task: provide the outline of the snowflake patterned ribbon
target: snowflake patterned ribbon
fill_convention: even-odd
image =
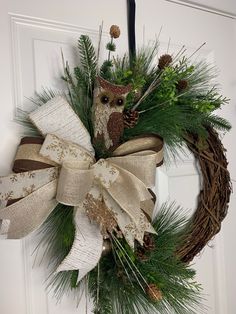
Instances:
[[[82,147],[84,139],[89,143],[82,122],[78,121],[83,133],[83,142],[77,142],[69,141],[74,137],[70,133],[70,140],[61,138],[63,125],[59,131],[60,137],[56,130],[49,130],[52,134],[47,134],[39,154],[55,162],[58,166],[50,168],[16,174],[0,178],[0,200],[20,199],[20,200],[0,210],[0,219],[8,223],[0,224],[0,234],[2,225],[2,230],[8,238],[22,238],[38,228],[45,220],[59,202],[67,205],[74,206],[74,219],[76,229],[74,243],[68,255],[56,271],[79,269],[79,280],[95,267],[101,257],[103,240],[100,227],[98,223],[89,219],[88,208],[89,201],[103,202],[112,215],[122,233],[130,246],[134,248],[134,239],[138,240],[142,245],[144,232],[155,232],[142,210],[153,209],[152,197],[148,190],[155,182],[156,152],[152,151],[146,151],[119,157],[112,157],[95,161],[91,145]],[[40,125],[41,132],[44,125],[42,121],[48,108],[48,103],[33,113],[33,121],[36,126]],[[57,113],[55,108],[53,112],[54,120]],[[63,102],[59,99],[62,111]],[[69,105],[66,103],[66,111]],[[77,116],[74,120],[79,121]],[[55,98],[54,103],[58,102]],[[46,120],[51,119],[47,116]]]

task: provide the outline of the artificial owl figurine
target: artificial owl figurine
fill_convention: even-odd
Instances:
[[[131,85],[123,86],[119,85],[115,85],[107,81],[100,77],[98,77],[94,91],[94,96],[92,110],[92,116],[94,132],[94,142],[98,143],[104,147],[107,151],[111,151],[115,149],[120,143],[121,136],[123,135],[124,129],[124,120],[123,113],[125,106],[126,98],[131,89]]]

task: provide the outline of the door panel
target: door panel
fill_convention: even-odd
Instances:
[[[19,134],[20,128],[12,123],[16,107],[27,110],[33,106],[28,99],[34,95],[34,91],[41,91],[43,86],[61,90],[65,88],[60,78],[62,72],[61,49],[72,68],[77,59],[76,42],[81,33],[89,34],[93,40],[97,43],[97,31],[100,23],[104,19],[104,30],[108,30],[111,24],[119,24],[123,35],[117,41],[118,54],[127,49],[126,0],[114,1],[102,0],[97,3],[91,0],[83,1],[48,1],[42,0],[38,3],[27,0],[1,0],[0,21],[0,37],[3,44],[0,51],[1,57],[0,83],[2,96],[0,122],[1,143],[0,148],[0,175],[8,174],[20,138]],[[189,47],[189,55],[206,40],[208,46],[200,51],[200,56],[216,64],[220,70],[219,79],[222,84],[222,92],[232,99],[230,104],[219,113],[235,125],[235,99],[234,90],[236,82],[235,47],[235,21],[233,20],[161,0],[151,0],[147,1],[137,0],[137,19],[136,23],[137,41],[139,45],[146,44],[153,39],[163,24],[163,30],[160,37],[161,51],[166,52],[170,36],[170,51],[176,51],[184,44]],[[72,295],[58,304],[46,291],[44,282],[47,275],[46,263],[39,264],[40,258],[35,263],[35,255],[31,255],[37,243],[36,235],[33,235],[21,241],[0,240],[1,255],[0,262],[0,314],[38,314],[91,313],[91,307],[83,296],[77,309]],[[231,247],[236,234],[233,222],[236,218],[236,214],[231,210],[221,233],[211,244],[214,248],[206,248],[202,254],[195,259],[199,282],[203,284],[208,302],[208,314],[234,314],[235,303],[233,294],[236,289],[233,273],[235,270],[236,256]],[[174,200],[185,208],[194,209],[199,185],[199,175],[191,155],[167,166],[157,169],[157,179],[156,190],[160,204],[166,200]],[[223,141],[228,150],[228,155],[232,177],[236,178],[235,152],[233,148],[235,129],[224,137]],[[103,42],[107,42],[108,34],[104,31]],[[235,204],[235,197],[233,195],[231,209]]]

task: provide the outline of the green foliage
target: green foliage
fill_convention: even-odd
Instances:
[[[83,35],[81,35],[78,42],[78,46],[80,55],[80,60],[83,71],[84,79],[87,85],[87,89],[85,90],[89,91],[90,95],[91,96],[92,96],[93,88],[97,72],[97,59],[95,50],[93,45],[89,36]]]
[[[40,106],[44,104],[52,99],[57,96],[64,96],[65,98],[65,94],[62,92],[50,89],[51,88],[43,88],[41,92],[36,92],[34,98],[31,98],[31,100],[35,105]]]
[[[147,274],[147,279],[157,285],[161,290],[164,296],[163,303],[167,306],[172,307],[175,313],[199,313],[199,308],[198,307],[201,300],[200,294],[201,288],[195,281],[195,271],[190,266],[183,263],[176,257],[175,253],[177,246],[182,244],[182,239],[183,229],[186,233],[186,230],[189,226],[188,218],[184,214],[183,208],[177,207],[172,203],[169,207],[165,204],[161,209],[154,221],[153,225],[158,234],[156,237],[156,248],[159,248],[150,253],[148,262],[144,262],[137,264],[143,274]]]
[[[87,79],[83,71],[80,67],[78,67],[78,66],[74,68],[74,74],[77,85],[76,88],[77,88],[79,93],[80,88],[82,92],[86,94],[86,93],[88,89],[88,84]]]
[[[185,137],[188,132],[199,135],[201,137],[206,138],[208,134],[207,131],[207,126],[211,126],[220,131],[226,131],[230,130],[231,126],[227,120],[211,113],[201,112],[189,106],[173,105],[175,106],[167,105],[158,105],[155,110],[150,110],[142,113],[138,123],[134,128],[129,129],[125,129],[124,137],[124,141],[143,134],[156,134],[163,137],[165,143],[171,151],[181,147],[185,142]]]
[[[53,255],[55,259],[49,262],[52,263],[56,266],[63,260],[70,250],[74,239],[75,229],[73,219],[73,207],[60,204],[59,203],[44,223],[40,231],[41,236],[42,234],[42,239],[39,245],[46,245],[46,254]]]
[[[82,76],[83,74],[82,70],[77,67],[74,71],[77,75],[74,80],[74,78],[70,70],[68,63],[66,63],[64,70],[64,75],[63,79],[67,84],[70,101],[69,102],[71,106],[75,112],[80,118],[84,125],[90,133],[91,135],[92,133],[91,120],[91,112],[90,112],[92,104],[92,99],[89,95],[88,88],[88,84],[85,80],[85,75],[84,77],[84,81],[78,77],[80,72]]]
[[[201,298],[201,287],[194,281],[195,271],[178,259],[174,253],[176,249],[182,240],[182,231],[186,229],[188,219],[184,216],[182,208],[176,208],[173,204],[169,206],[164,205],[158,214],[154,222],[154,227],[158,234],[155,238],[155,245],[156,249],[149,254],[149,259],[145,261],[140,261],[128,246],[124,240],[117,239],[113,237],[113,252],[101,259],[99,266],[90,273],[89,280],[89,290],[94,300],[95,309],[94,313],[105,314],[125,313],[125,314],[161,313],[165,314],[174,313],[182,314],[199,313]],[[152,301],[148,296],[146,292],[147,283],[157,284],[162,293],[163,299],[159,301]]]
[[[157,134],[164,138],[166,145],[173,146],[181,144],[181,141],[183,133],[182,128],[184,124],[189,122],[185,120],[185,118],[182,114],[181,108],[176,106],[172,107],[173,106],[163,106],[159,105],[156,110],[152,110],[142,113],[138,123],[134,128],[125,129],[124,137],[124,141],[128,140],[134,137],[134,136],[138,136],[144,134]]]
[[[116,46],[115,43],[111,42],[109,42],[108,44],[107,42],[106,49],[112,52],[114,52],[116,50]]]
[[[209,91],[205,92],[204,91],[200,93],[193,90],[194,91],[190,91],[184,95],[183,94],[179,100],[179,104],[184,105],[189,105],[196,109],[200,112],[206,113],[210,113],[219,108],[223,105],[228,103],[228,99],[218,94],[216,87],[212,87]]]
[[[95,50],[90,38],[85,35],[81,35],[78,42],[78,46],[80,58],[80,65],[74,68],[72,75],[68,63],[64,64],[64,76],[62,77],[68,86],[68,94],[69,92],[71,106],[80,118],[87,129],[92,136],[93,130],[91,120],[91,109],[93,98],[93,91],[96,77],[97,73],[97,59]]]
[[[135,93],[133,92],[136,90],[140,90],[144,92],[151,83],[156,76],[160,74],[160,71],[157,65],[158,42],[155,42],[154,44],[146,48],[143,48],[137,51],[136,58],[131,61],[126,53],[123,57],[117,57],[112,60],[114,65],[112,71],[111,81],[116,84],[123,85],[132,84],[132,91],[129,96],[125,106],[130,107],[133,105]]]
[[[100,73],[101,77],[102,77],[106,80],[111,80],[112,76],[112,71],[111,73],[112,65],[113,67],[112,61],[108,60],[105,60],[102,65],[100,69]]]
[[[161,135],[171,151],[181,147],[185,141],[186,133],[191,132],[202,137],[207,137],[207,126],[211,126],[216,129],[226,131],[230,130],[230,124],[224,119],[212,114],[212,112],[228,102],[226,98],[220,95],[217,88],[213,83],[217,73],[214,67],[209,65],[204,62],[199,62],[193,65],[188,58],[184,57],[178,58],[173,57],[174,63],[160,71],[156,65],[157,60],[156,55],[156,46],[152,49],[142,50],[137,54],[137,59],[133,62],[131,66],[127,56],[115,60],[112,74],[114,82],[121,84],[132,84],[133,89],[141,90],[143,94],[147,93],[146,97],[144,97],[137,108],[140,113],[139,123],[133,128],[125,130],[123,141],[125,141],[135,136],[151,133]],[[135,106],[135,94],[131,92],[127,99],[126,107],[131,108]],[[186,81],[186,88],[183,90],[177,90],[178,82],[182,80]],[[154,88],[149,88],[154,81],[155,81]]]
[[[106,146],[105,145],[103,140],[99,141],[100,140],[96,140],[96,143],[93,144],[93,146],[95,150],[96,154],[95,156],[96,160],[99,160],[101,158],[107,158],[112,157],[112,152],[107,150]]]
[[[160,82],[156,91],[154,101],[158,101],[160,103],[165,103],[168,99],[168,104],[171,105],[177,102],[178,98],[177,99],[177,94],[176,85],[178,81],[178,75],[174,69],[175,68],[169,67],[165,67],[162,74]]]
[[[40,136],[40,134],[38,130],[36,128],[32,123],[28,117],[28,112],[25,111],[19,108],[17,108],[16,114],[14,118],[14,121],[20,125],[22,125],[24,128],[22,132],[22,135],[25,136]]]

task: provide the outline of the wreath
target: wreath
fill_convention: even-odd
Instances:
[[[110,40],[106,46],[108,57],[99,67],[99,56],[102,32],[100,28],[98,53],[87,35],[82,35],[78,41],[80,63],[71,71],[62,54],[64,72],[62,77],[67,87],[66,93],[45,89],[32,100],[38,107],[31,112],[18,111],[17,121],[26,127],[27,136],[23,137],[17,151],[13,166],[14,173],[0,179],[0,198],[5,204],[0,211],[0,233],[8,238],[20,239],[39,228],[40,242],[38,247],[43,247],[45,256],[49,256],[51,272],[49,282],[59,299],[67,291],[75,291],[78,296],[83,288],[93,300],[95,313],[105,314],[136,313],[198,313],[202,303],[201,286],[194,281],[195,272],[189,264],[215,234],[220,231],[221,223],[227,213],[231,187],[225,152],[217,131],[229,131],[230,123],[212,112],[228,102],[211,83],[216,74],[215,68],[203,61],[192,63],[193,55],[187,57],[184,47],[175,55],[167,54],[158,56],[158,42],[122,57],[114,57],[115,41],[120,35],[120,28],[113,24],[110,29]],[[152,190],[155,182],[155,168],[163,163],[163,159],[173,158],[179,150],[187,147],[193,153],[202,173],[202,183],[196,211],[190,219],[186,217],[185,210],[174,204],[164,204],[153,218],[156,197]]]

